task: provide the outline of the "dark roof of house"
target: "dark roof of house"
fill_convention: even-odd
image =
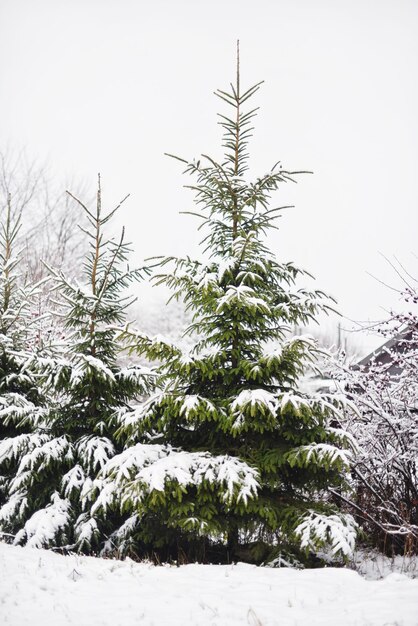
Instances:
[[[389,366],[389,370],[393,369],[393,374],[399,373],[401,368],[394,362],[394,354],[401,354],[408,348],[413,337],[413,329],[409,328],[391,338],[382,345],[363,358],[355,365],[355,369],[362,367],[369,367],[372,363],[381,365],[388,364]]]

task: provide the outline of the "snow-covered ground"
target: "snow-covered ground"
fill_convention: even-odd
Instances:
[[[383,578],[394,572],[401,574],[405,574],[411,578],[418,578],[418,556],[404,556],[400,555],[392,557],[388,557],[378,552],[374,549],[365,550],[361,549],[355,551],[351,559],[350,566],[357,571],[368,580],[378,580]]]
[[[394,572],[381,581],[367,581],[352,570],[329,568],[304,571],[264,568],[241,564],[230,566],[187,565],[179,567],[167,566],[159,567],[127,561],[107,560],[89,557],[63,556],[47,551],[0,544],[0,623],[9,626],[60,626],[64,625],[91,626],[201,625],[300,626],[418,626],[418,581]]]

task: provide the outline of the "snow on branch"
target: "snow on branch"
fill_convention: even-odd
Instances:
[[[65,536],[69,525],[71,521],[71,506],[69,501],[61,498],[56,491],[52,496],[51,503],[44,508],[36,511],[17,534],[14,541],[15,545],[25,542],[28,547],[39,548],[48,547],[51,543],[55,543],[57,536]]]
[[[77,451],[83,461],[83,463],[86,467],[90,467],[94,470],[102,468],[115,453],[114,445],[112,443],[108,438],[95,436],[84,436],[77,442]]]
[[[95,538],[100,534],[96,519],[89,514],[91,513],[82,513],[78,518],[74,526],[74,531],[77,548],[81,548],[85,547],[90,548]]]
[[[241,308],[248,308],[253,309],[265,314],[270,313],[270,308],[267,302],[258,296],[255,290],[245,285],[241,285],[236,287],[231,285],[227,290],[224,296],[220,297],[218,301],[217,312],[221,312],[229,308],[237,306]]]
[[[28,434],[23,434],[4,439],[0,443],[0,463],[6,462],[10,460],[16,459],[40,447],[44,444],[49,441],[49,436],[45,434],[30,433]]]
[[[279,402],[280,409],[282,412],[290,409],[295,415],[299,415],[303,407],[306,408],[311,409],[311,402],[307,399],[293,393],[286,392],[279,397],[280,404]]]
[[[305,517],[295,530],[296,535],[300,541],[301,548],[314,550],[329,544],[334,555],[341,554],[346,557],[350,557],[354,550],[358,526],[353,517],[348,514],[339,514],[327,515],[310,511],[309,515]]]
[[[177,398],[176,403],[181,405],[180,411],[180,415],[184,416],[187,419],[194,416],[199,410],[201,410],[206,413],[213,414],[217,412],[217,409],[213,403],[206,399],[198,395],[185,395]]]
[[[285,457],[291,466],[306,467],[312,463],[316,465],[321,465],[327,469],[340,468],[349,469],[352,458],[352,454],[349,450],[344,450],[332,445],[324,443],[313,443],[308,445],[300,446],[286,453]]]
[[[238,414],[242,413],[245,409],[249,408],[252,415],[257,409],[259,409],[270,412],[275,417],[278,407],[278,402],[275,395],[264,389],[248,389],[240,392],[233,402],[231,404],[231,411]]]
[[[112,554],[117,549],[120,554],[124,554],[127,548],[129,547],[132,535],[137,528],[141,519],[139,515],[135,513],[128,518],[123,524],[110,535],[104,544],[101,554],[102,555]]]
[[[70,385],[73,386],[78,386],[83,379],[93,374],[102,380],[111,384],[115,382],[115,377],[111,369],[100,359],[99,359],[90,355],[79,354],[76,363],[71,372]]]
[[[27,470],[40,472],[50,467],[51,462],[62,462],[63,460],[72,461],[74,457],[74,452],[73,447],[68,438],[64,435],[44,442],[40,447],[36,447],[22,457],[19,465],[18,474]]]
[[[8,522],[16,518],[21,518],[24,514],[26,510],[28,505],[28,501],[24,491],[17,491],[12,493],[6,503],[0,507],[0,522]]]
[[[64,490],[64,495],[69,498],[74,492],[77,493],[81,490],[85,482],[86,478],[83,468],[78,464],[73,467],[63,476],[62,481],[62,486]]]

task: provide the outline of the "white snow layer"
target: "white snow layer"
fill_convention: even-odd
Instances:
[[[418,580],[411,580],[400,574],[391,574],[381,581],[367,581],[351,570],[330,568],[310,570],[271,569],[242,564],[223,566],[189,564],[178,567],[169,566],[157,567],[150,564],[75,556],[63,556],[47,551],[0,544],[0,621],[5,626],[83,625],[94,626],[235,626],[239,625],[262,626],[416,626],[418,622]]]
[[[301,538],[301,548],[311,547],[314,548],[317,540],[325,544],[329,542],[331,546],[331,551],[334,555],[340,552],[346,556],[352,556],[354,551],[358,525],[350,514],[330,515],[322,515],[312,511],[295,530],[295,534]]]

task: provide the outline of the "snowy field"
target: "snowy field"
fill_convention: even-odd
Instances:
[[[381,581],[365,580],[351,570],[333,568],[303,571],[263,568],[241,564],[230,566],[185,565],[178,568],[169,566],[159,567],[127,561],[106,560],[89,557],[63,556],[47,551],[0,544],[0,623],[9,626],[56,626],[69,625],[86,626],[191,625],[230,626],[247,624],[251,626],[349,626],[418,626],[418,580],[413,580],[394,572]]]

